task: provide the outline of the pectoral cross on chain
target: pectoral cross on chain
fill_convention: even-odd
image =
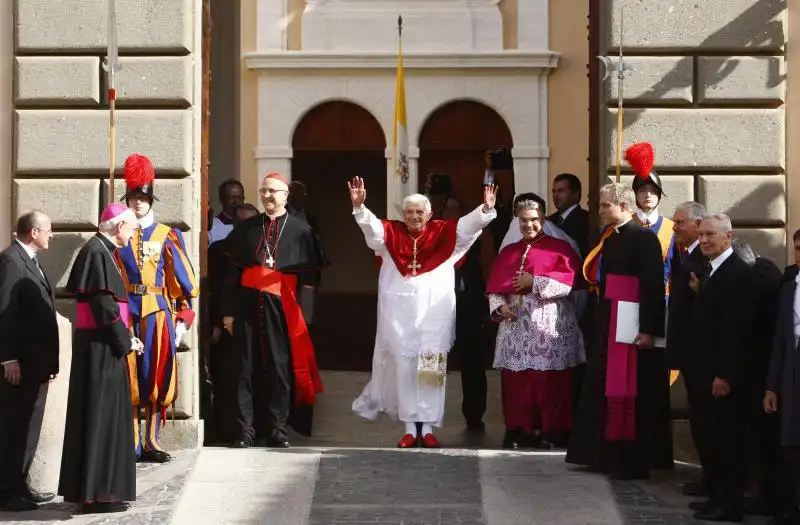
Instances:
[[[274,264],[275,262],[272,256],[269,256],[269,257],[265,259],[265,262],[268,267],[270,269],[274,267]]]
[[[417,270],[422,267],[417,261],[417,240],[412,237],[413,243],[413,258],[411,263],[406,267],[412,271],[412,276],[417,276]]]

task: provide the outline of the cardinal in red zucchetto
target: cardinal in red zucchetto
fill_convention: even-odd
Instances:
[[[444,413],[447,355],[453,343],[454,335],[456,300],[454,286],[454,268],[489,223],[496,217],[496,188],[492,185],[484,186],[484,203],[461,219],[431,220],[431,204],[427,197],[416,193],[403,200],[403,221],[379,219],[364,206],[366,191],[363,179],[357,177],[348,183],[355,221],[364,233],[367,245],[380,259],[378,294],[378,320],[371,381],[353,404],[353,411],[366,419],[375,420],[381,411],[404,423],[405,431],[398,444],[399,448],[425,447],[436,448],[440,446],[432,428],[442,426]]]

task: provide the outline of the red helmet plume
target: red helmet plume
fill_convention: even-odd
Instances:
[[[652,145],[646,142],[642,142],[631,145],[625,150],[625,159],[631,166],[637,177],[645,180],[649,179],[654,163],[654,151]]]
[[[152,184],[155,179],[155,173],[154,168],[149,158],[138,153],[134,153],[127,157],[124,167],[124,175],[127,188],[132,189]]]

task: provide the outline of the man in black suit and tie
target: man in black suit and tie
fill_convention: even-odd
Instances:
[[[671,265],[671,292],[668,305],[667,348],[667,362],[670,370],[679,370],[683,376],[690,410],[690,427],[693,440],[700,456],[703,456],[702,441],[698,439],[699,423],[691,410],[697,406],[692,401],[689,377],[690,371],[686,365],[689,348],[689,329],[691,309],[695,294],[690,285],[690,274],[701,275],[708,260],[698,245],[698,229],[701,222],[708,214],[704,205],[694,202],[684,202],[676,207],[673,216],[673,230],[679,248]],[[689,482],[682,487],[684,494],[692,496],[707,496],[706,484]]]
[[[37,255],[48,248],[52,232],[50,219],[42,212],[34,211],[21,216],[17,224],[15,240],[0,255],[0,361],[4,373],[0,380],[0,509],[10,511],[23,511],[37,509],[37,504],[51,500],[55,495],[37,493],[28,486],[27,479],[39,437],[49,381],[58,373],[59,359],[59,339],[53,287],[38,262]]]
[[[731,248],[732,230],[730,218],[723,214],[711,214],[701,222],[698,233],[699,247],[709,261],[701,274],[690,272],[690,286],[696,293],[691,307],[688,356],[686,362],[692,401],[696,407],[696,420],[700,422],[699,434],[702,465],[710,499],[689,504],[696,512],[693,517],[700,520],[736,522],[742,521],[744,491],[746,475],[744,445],[744,410],[748,392],[746,363],[754,317],[753,281],[750,267],[737,256]]]
[[[552,197],[556,211],[547,218],[554,223],[572,238],[578,246],[581,257],[585,257],[588,251],[588,238],[589,216],[588,211],[580,207],[580,203],[582,195],[582,186],[578,177],[570,173],[561,173],[554,178],[552,189]]]

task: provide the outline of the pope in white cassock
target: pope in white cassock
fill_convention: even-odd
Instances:
[[[481,234],[481,230],[495,218],[496,188],[492,185],[484,186],[484,204],[460,219],[430,220],[432,213],[430,201],[424,196],[417,194],[406,197],[403,202],[404,221],[380,220],[364,206],[366,192],[363,180],[357,177],[348,183],[355,220],[364,233],[367,246],[374,251],[380,262],[377,326],[371,379],[362,393],[353,403],[353,410],[366,419],[375,420],[381,411],[405,423],[405,434],[398,444],[398,448],[409,448],[421,445],[429,449],[441,446],[433,433],[433,426],[440,427],[444,416],[447,354],[454,342],[456,301],[454,268]]]

